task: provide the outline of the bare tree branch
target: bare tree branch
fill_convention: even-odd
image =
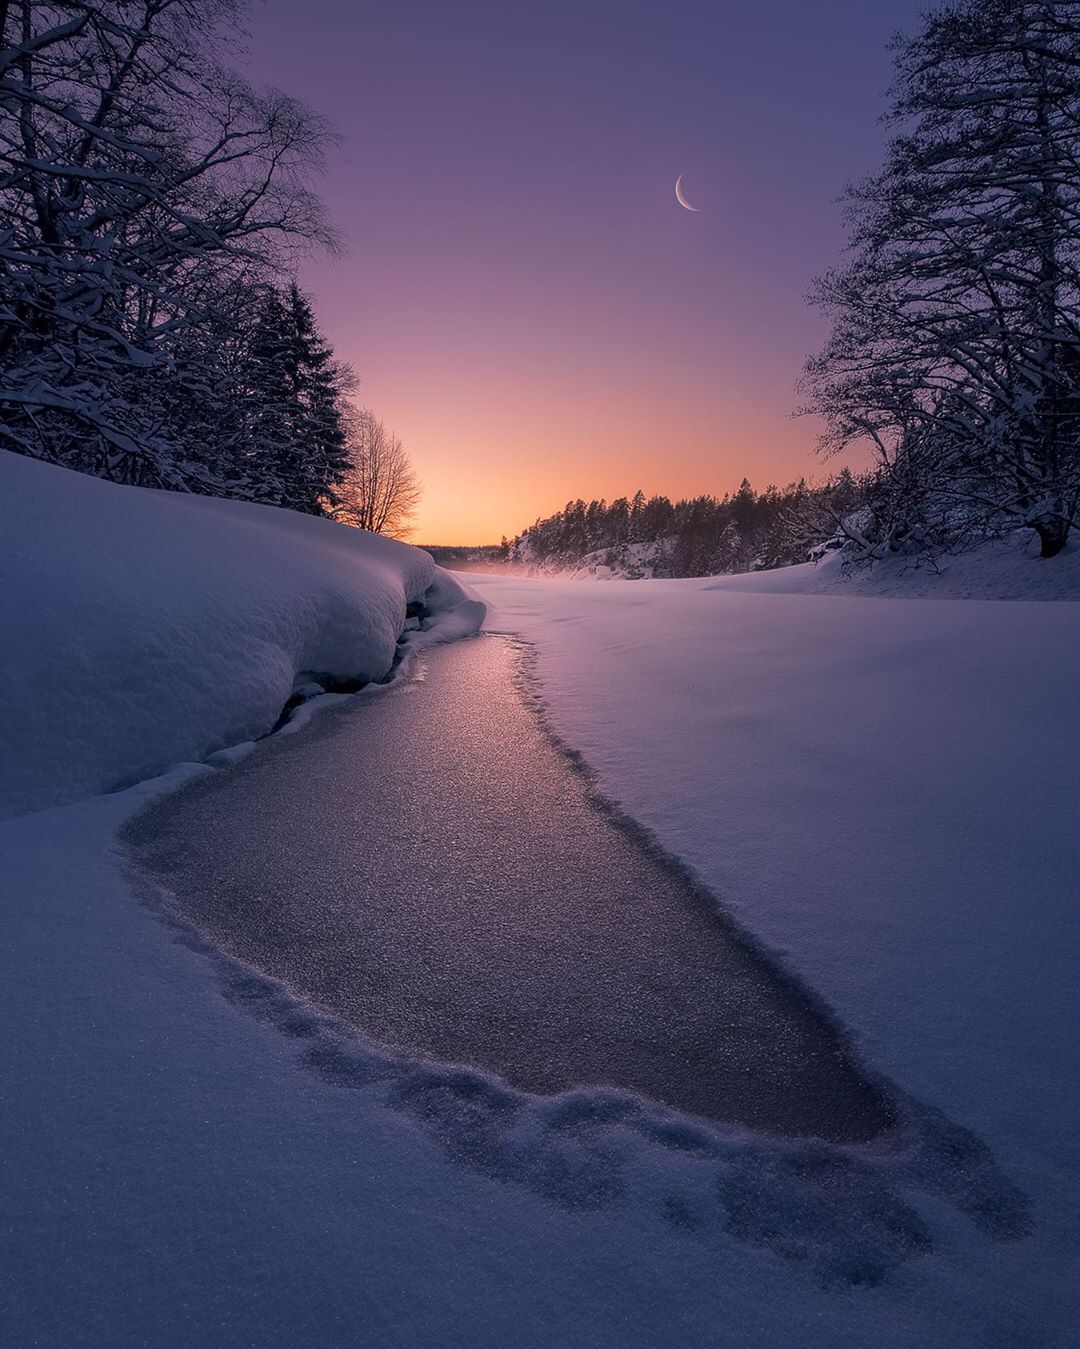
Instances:
[[[332,518],[357,527],[396,538],[406,538],[412,531],[412,522],[422,496],[422,488],[400,439],[386,428],[369,409],[361,409],[347,418],[347,441],[350,465],[344,481],[336,491],[337,503],[331,510]]]

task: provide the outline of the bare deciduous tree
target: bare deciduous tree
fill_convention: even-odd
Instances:
[[[422,489],[402,442],[380,422],[370,410],[364,408],[347,417],[346,422],[349,465],[344,481],[335,491],[336,503],[329,510],[335,520],[398,539],[407,537],[412,529],[412,521],[422,496]]]

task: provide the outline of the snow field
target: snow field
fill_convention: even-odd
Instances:
[[[0,949],[18,954],[0,982],[3,1188],[1,1339],[46,1349],[118,1349],[171,1344],[470,1349],[625,1349],[683,1348],[862,1349],[869,1343],[913,1349],[1009,1349],[1018,1344],[1067,1345],[1067,1339],[1034,1339],[1045,1311],[1014,1306],[1015,1243],[987,1241],[985,1226],[956,1209],[931,1169],[905,1177],[911,1158],[779,1142],[666,1117],[627,1096],[596,1091],[533,1099],[473,1071],[397,1058],[349,1035],[281,989],[138,904],[117,854],[114,835],[143,803],[209,769],[186,766],[153,784],[0,823],[9,902],[0,907]],[[918,1208],[929,1203],[933,1233]]]
[[[118,488],[3,455],[0,466],[12,531],[0,539],[11,715],[3,747],[4,809],[32,812],[1,822],[1,1147],[0,1340],[54,1349],[184,1344],[558,1349],[1018,1349],[1071,1349],[1080,1312],[1080,1152],[1075,1127],[1080,919],[1075,792],[1080,606],[802,594],[828,576],[808,569],[698,582],[579,582],[469,576],[479,601],[415,550],[262,508]],[[381,679],[392,665],[409,603],[429,611],[409,645],[474,630],[488,601],[490,629],[519,633],[536,647],[536,690],[549,725],[595,769],[604,792],[696,871],[742,924],[828,1001],[855,1036],[867,1066],[895,1084],[911,1130],[861,1150],[712,1130],[604,1090],[534,1099],[470,1070],[401,1059],[376,1049],[159,915],[125,867],[117,836],[143,802],[211,768],[188,765],[122,793],[76,801],[189,758],[231,759],[269,726],[304,675]]]
[[[555,731],[595,769],[602,790],[689,866],[748,930],[824,997],[854,1034],[865,1061],[905,1094],[976,1134],[1032,1204],[1032,1234],[954,1266],[956,1308],[969,1325],[929,1344],[1066,1344],[1080,1315],[1075,1271],[1080,1263],[1080,1149],[1074,1124],[1080,1068],[1080,988],[1073,974],[1080,959],[1080,831],[1077,826],[1075,746],[1080,742],[1080,604],[888,598],[798,592],[817,579],[812,567],[693,582],[542,580],[470,576],[489,606],[488,629],[519,633],[534,643],[543,709]],[[936,1253],[920,1266],[928,1290],[959,1250],[931,1227]],[[966,584],[988,568],[973,557]]]

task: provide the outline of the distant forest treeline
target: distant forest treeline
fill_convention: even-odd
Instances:
[[[768,569],[804,561],[838,532],[841,522],[859,509],[865,500],[866,482],[845,469],[825,485],[812,487],[801,481],[780,489],[772,485],[757,493],[745,478],[736,493],[719,498],[709,495],[674,501],[663,495],[647,498],[640,490],[630,498],[568,502],[564,509],[539,521],[512,540],[503,540],[501,554],[508,562],[543,571],[610,569],[611,573],[632,577],[688,577]]]

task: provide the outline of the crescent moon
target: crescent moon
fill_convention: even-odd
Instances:
[[[678,202],[685,210],[692,212],[699,212],[703,209],[695,206],[690,203],[685,196],[682,189],[682,180],[684,175],[680,174],[675,183],[675,195]]]

